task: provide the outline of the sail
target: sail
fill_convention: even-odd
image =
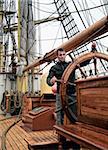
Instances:
[[[30,64],[33,60],[34,50],[35,52],[34,46],[35,48],[35,30],[33,22],[33,18],[32,5],[32,0],[21,0],[21,6],[20,4],[21,8],[21,31],[20,46],[20,54],[21,58],[20,56],[22,62],[26,65]]]

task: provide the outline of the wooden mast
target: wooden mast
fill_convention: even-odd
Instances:
[[[92,25],[76,35],[66,42],[61,45],[55,49],[51,51],[50,52],[45,54],[44,57],[41,58],[37,60],[33,63],[24,68],[23,72],[24,72],[32,68],[40,65],[46,62],[48,62],[54,60],[56,57],[56,52],[58,48],[65,48],[63,49],[67,52],[74,51],[74,49],[75,49],[89,41],[91,41],[95,38],[107,32],[108,32],[108,16],[107,16],[105,17],[104,17]]]

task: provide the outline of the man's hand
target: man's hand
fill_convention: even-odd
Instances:
[[[57,78],[54,76],[55,77],[51,77],[53,78],[49,81],[54,84],[57,80]]]

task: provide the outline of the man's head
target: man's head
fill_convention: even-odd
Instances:
[[[66,55],[66,53],[64,49],[60,48],[58,49],[57,50],[57,56],[58,60],[62,62],[65,61]]]

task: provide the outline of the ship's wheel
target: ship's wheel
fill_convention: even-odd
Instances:
[[[69,65],[64,72],[61,80],[62,81],[60,87],[60,92],[62,104],[62,107],[66,114],[66,115],[70,121],[71,122],[76,122],[77,120],[77,99],[75,90],[76,84],[75,86],[74,74],[76,69],[79,69],[81,73],[84,77],[85,79],[86,77],[86,75],[85,74],[80,67],[81,65],[82,64],[90,60],[93,60],[94,64],[94,75],[97,76],[98,76],[98,72],[97,71],[99,67],[97,63],[97,60],[103,61],[104,59],[107,63],[108,59],[108,55],[102,53],[94,52],[89,52],[91,53],[84,54],[84,55],[77,58],[74,62],[69,64]]]

